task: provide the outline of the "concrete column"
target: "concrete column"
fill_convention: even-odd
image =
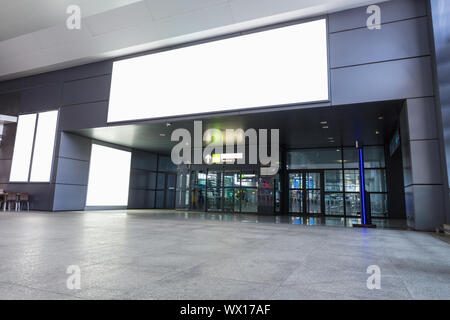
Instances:
[[[400,117],[401,139],[403,158],[404,181],[406,208],[406,213],[408,226],[416,230],[429,231],[433,231],[438,226],[444,224],[446,216],[444,198],[444,187],[441,162],[442,158],[439,146],[438,134],[436,127],[436,118],[434,98],[407,99]]]

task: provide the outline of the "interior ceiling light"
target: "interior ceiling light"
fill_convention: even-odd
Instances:
[[[165,137],[167,135],[163,133],[160,133],[161,138],[162,137]]]
[[[384,116],[380,116],[379,115],[378,120],[383,120],[384,118]]]
[[[329,123],[326,121],[321,121],[320,123],[321,125],[325,125]]]
[[[378,130],[374,132],[378,135],[380,134],[380,131],[379,132]]]
[[[330,127],[326,125],[321,128],[325,129],[328,129]]]

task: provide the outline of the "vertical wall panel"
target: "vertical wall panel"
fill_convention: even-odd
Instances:
[[[416,57],[430,54],[428,31],[428,23],[427,18],[418,18],[420,19],[406,20],[385,25],[379,30],[371,30],[364,28],[330,34],[330,64],[332,68],[362,64],[390,60]]]
[[[331,70],[332,100],[333,105],[357,103],[376,101],[404,99],[409,98],[434,96],[434,92],[432,82],[432,75],[431,62],[429,57],[418,58],[363,65],[359,66],[336,69]]]
[[[427,15],[425,1],[421,0],[394,0],[378,4],[381,9],[381,23],[388,23]],[[331,14],[329,17],[329,28],[330,32],[335,32],[357,28],[362,28],[366,26],[366,21],[369,16],[366,12],[368,6],[364,6],[358,8]]]

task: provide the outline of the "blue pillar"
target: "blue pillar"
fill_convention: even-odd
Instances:
[[[365,225],[367,224],[368,220],[366,208],[365,184],[364,160],[364,155],[362,146],[360,146],[359,149],[359,161],[360,181],[361,205],[361,216],[362,224]]]
[[[363,148],[361,142],[357,141],[356,145],[359,152],[359,161],[360,183],[361,206],[361,224],[354,225],[352,226],[356,227],[375,228],[376,226],[372,224],[370,211],[368,211],[368,205],[367,201],[369,201],[366,196],[365,185],[364,159]]]

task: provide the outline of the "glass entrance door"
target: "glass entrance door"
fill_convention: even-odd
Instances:
[[[289,212],[293,214],[297,213],[307,215],[319,215],[324,214],[324,202],[323,198],[324,194],[323,189],[323,171],[299,171],[295,172],[289,173]]]

